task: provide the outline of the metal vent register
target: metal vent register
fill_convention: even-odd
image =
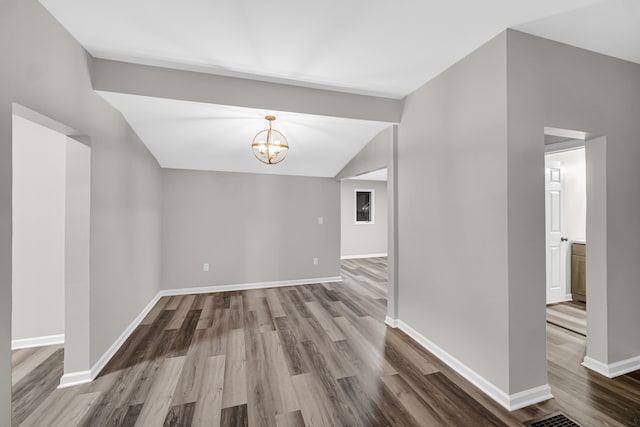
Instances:
[[[527,422],[524,424],[529,427],[582,427],[577,423],[569,418],[564,414],[560,412],[556,412]]]

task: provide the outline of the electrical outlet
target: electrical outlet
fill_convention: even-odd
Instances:
[[[321,216],[319,217],[318,218],[318,224],[321,225],[323,224],[323,217]]]
[[[203,266],[203,271],[207,272],[207,270],[208,272],[210,267],[209,263],[204,263]]]
[[[318,265],[319,263],[319,259],[317,258],[313,258],[313,263],[314,265]]]

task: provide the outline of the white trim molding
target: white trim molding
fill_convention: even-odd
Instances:
[[[159,292],[144,308],[122,333],[110,347],[98,360],[91,368],[90,372],[91,380],[95,379],[97,376],[125,342],[133,332],[140,324],[160,299],[161,297]]]
[[[551,144],[547,144],[544,146],[545,150],[545,154],[555,153],[560,152],[573,150],[583,148],[585,147],[585,140],[573,139],[575,140],[569,140]]]
[[[306,285],[333,282],[342,282],[342,276],[335,276],[333,277],[329,277],[280,281],[247,283],[243,284],[237,284],[213,286],[207,286],[188,288],[163,290],[158,293],[158,296],[170,296],[194,294],[236,291],[280,287]]]
[[[556,300],[546,302],[546,305],[552,305],[559,304],[559,303],[572,301],[572,294],[564,294],[566,295]]]
[[[423,347],[432,353],[442,361],[457,372],[506,409],[512,411],[553,398],[550,387],[546,384],[527,390],[509,395],[493,384],[437,345],[425,337],[401,320],[396,320],[398,328],[408,335]]]
[[[266,282],[259,282],[242,284],[238,284],[177,289],[163,290],[159,291],[156,295],[129,325],[109,348],[88,371],[65,373],[61,379],[60,388],[87,383],[95,379],[143,320],[162,297],[193,294],[210,293],[233,291],[279,287],[304,285],[320,283],[341,282],[343,278],[340,276],[329,277]]]
[[[374,253],[372,254],[351,255],[349,255],[341,256],[340,260],[356,259],[375,258],[382,257],[386,257],[389,255],[386,253]]]
[[[59,386],[57,388],[59,389],[84,384],[91,382],[94,378],[91,373],[88,369],[87,371],[82,371],[70,373],[66,373],[61,377]]]
[[[508,405],[500,404],[510,411],[514,411],[534,404],[548,400],[553,398],[549,384],[545,384],[540,386],[509,395],[507,395],[508,401]]]
[[[638,356],[609,364],[603,363],[585,355],[582,365],[583,366],[600,374],[608,378],[614,378],[640,369],[640,356]]]
[[[54,335],[37,337],[21,339],[11,340],[11,349],[13,350],[36,347],[64,344],[64,340],[65,336],[63,333],[58,335]]]
[[[386,316],[385,320],[385,324],[386,324],[392,328],[398,328],[398,319],[391,318],[390,316]]]

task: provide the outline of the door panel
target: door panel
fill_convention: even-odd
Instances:
[[[561,166],[558,162],[546,162],[545,173],[545,182],[546,242],[546,273],[547,304],[567,300],[566,277],[565,273],[566,269],[566,243],[563,239],[564,228],[563,193],[563,174]]]

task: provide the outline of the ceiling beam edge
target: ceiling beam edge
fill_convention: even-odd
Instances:
[[[400,123],[404,101],[395,99],[355,94],[245,79],[121,62],[96,58],[92,61],[91,72],[92,83],[95,90],[101,91],[216,104],[335,117],[393,123]]]

